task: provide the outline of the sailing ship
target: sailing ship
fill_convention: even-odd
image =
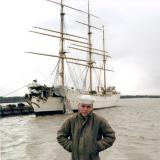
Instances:
[[[72,112],[77,110],[77,98],[82,95],[88,95],[92,96],[95,100],[94,109],[98,109],[116,106],[117,102],[120,97],[120,93],[116,91],[115,86],[107,86],[106,79],[107,75],[105,74],[108,72],[113,72],[112,70],[107,68],[107,60],[111,58],[105,48],[104,25],[100,28],[91,25],[91,17],[95,18],[98,17],[90,13],[90,5],[88,0],[88,11],[81,10],[64,4],[64,0],[58,2],[51,0],[46,0],[60,6],[60,31],[51,30],[46,28],[38,27],[33,28],[39,31],[32,30],[31,32],[42,35],[46,36],[50,36],[55,38],[59,40],[60,46],[59,53],[56,55],[47,54],[35,52],[27,52],[27,53],[45,56],[53,57],[58,60],[57,67],[56,78],[58,82],[54,84],[50,87],[43,85],[38,84],[36,80],[31,84],[27,86],[30,91],[25,97],[27,102],[33,107],[36,115],[42,115],[60,113],[65,113]],[[88,38],[81,36],[72,34],[64,32],[64,21],[65,17],[64,8],[66,8],[85,14],[87,19],[87,23],[77,21],[80,25],[84,25],[87,29],[86,34]],[[99,40],[102,44],[102,49],[96,48],[93,47],[92,38],[92,28],[96,29],[100,31],[102,36],[101,41]],[[68,50],[67,52],[64,45],[67,41],[70,49],[74,50],[75,57],[68,55]],[[73,79],[72,86],[74,83],[74,87],[66,84],[66,76],[73,76],[72,81]],[[99,83],[95,83],[94,73],[95,69],[99,71],[98,78]],[[71,70],[77,68],[75,66],[83,68],[81,72],[78,70],[75,76]],[[40,31],[46,31],[54,33],[59,34],[59,36],[42,32]],[[86,60],[82,54],[78,55],[77,51],[81,53],[84,52],[87,56]],[[68,64],[74,66],[66,69],[65,65]],[[77,84],[81,81],[81,85]],[[98,55],[98,58],[93,57]],[[75,80],[76,77],[80,80]],[[68,75],[65,76],[66,71]],[[81,35],[81,31],[79,31]]]

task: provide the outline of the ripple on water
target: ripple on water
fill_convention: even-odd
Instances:
[[[113,108],[94,111],[98,114],[106,118],[116,132],[116,136],[117,138],[113,146],[109,149],[101,153],[102,160],[144,160],[158,160],[160,156],[160,117],[160,99],[147,99],[126,99],[120,100],[119,105],[120,107]],[[64,151],[62,147],[57,143],[56,138],[57,131],[62,123],[69,115],[60,115],[39,117],[35,117],[33,114],[29,116],[24,116],[12,117],[4,118],[0,119],[1,153],[2,160],[66,160],[70,160],[70,155],[68,152]]]

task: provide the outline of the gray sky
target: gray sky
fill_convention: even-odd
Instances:
[[[158,44],[160,41],[160,1],[156,0],[91,0],[91,12],[102,18],[100,20],[105,26],[107,38],[107,43],[106,45],[109,52],[112,57],[112,65],[115,72],[114,77],[114,81],[117,88],[122,94],[160,94],[160,76],[159,57],[160,45]],[[33,55],[28,55],[24,53],[26,51],[36,49],[35,51],[46,51],[46,45],[47,47],[47,53],[53,53],[53,47],[55,43],[55,40],[44,36],[38,38],[32,35],[28,31],[35,25],[47,27],[56,26],[58,22],[56,21],[58,14],[56,14],[57,6],[44,0],[16,0],[12,1],[0,0],[0,18],[1,22],[0,31],[0,66],[1,70],[0,87],[0,96],[4,96],[13,91],[20,88],[29,83],[34,79],[37,78],[39,82],[45,83],[45,81],[50,75],[54,67],[54,63],[52,58],[40,57]],[[78,6],[76,0],[66,0],[67,4],[84,9],[85,0],[78,1]],[[21,90],[21,91],[8,96],[19,95],[23,95],[27,90]],[[39,47],[34,48],[37,43]],[[58,52],[55,48],[54,51]]]

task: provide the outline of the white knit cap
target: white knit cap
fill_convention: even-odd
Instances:
[[[78,97],[78,102],[84,104],[93,104],[95,100],[95,98],[89,95],[82,95]]]

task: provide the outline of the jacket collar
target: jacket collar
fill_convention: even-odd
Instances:
[[[85,118],[81,113],[78,112],[78,117],[83,120],[86,120],[87,119],[93,115],[93,112],[89,113]]]

